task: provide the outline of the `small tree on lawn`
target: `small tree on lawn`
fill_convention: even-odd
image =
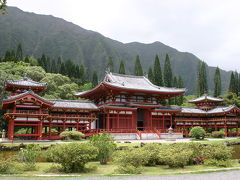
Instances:
[[[90,143],[91,143],[98,149],[99,153],[98,157],[100,162],[100,164],[107,164],[107,161],[111,156],[116,146],[115,142],[114,144],[114,139],[109,134],[105,133],[104,133],[100,135],[95,135],[90,138]]]
[[[204,139],[205,135],[206,135],[206,131],[201,127],[199,126],[195,126],[197,127],[193,127],[190,131],[189,136],[197,139]]]

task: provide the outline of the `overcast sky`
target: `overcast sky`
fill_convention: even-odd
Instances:
[[[74,23],[86,29],[96,31],[107,37],[126,43],[135,41],[145,43],[150,43],[159,41],[180,51],[189,52],[194,54],[212,66],[218,66],[226,70],[236,70],[240,71],[240,0],[8,0],[8,6],[16,6],[25,11],[32,12],[39,14],[53,15]]]

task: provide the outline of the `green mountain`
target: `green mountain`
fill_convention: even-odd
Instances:
[[[191,53],[181,52],[160,42],[155,42],[150,44],[146,44],[135,42],[125,44],[106,37],[96,32],[86,30],[72,23],[59,18],[47,15],[40,15],[23,11],[14,7],[8,7],[8,15],[0,15],[0,56],[3,56],[7,49],[15,49],[18,44],[21,43],[25,54],[32,55],[39,57],[43,54],[56,58],[60,56],[64,59],[70,58],[76,63],[83,63],[88,69],[89,74],[96,69],[101,77],[105,74],[107,60],[109,56],[113,57],[115,65],[115,70],[118,70],[120,60],[124,60],[126,65],[126,72],[132,74],[133,72],[133,68],[136,55],[139,54],[144,71],[147,72],[148,68],[153,65],[155,55],[158,54],[162,63],[167,52],[169,54],[173,71],[175,75],[181,75],[184,80],[185,85],[188,90],[188,94],[194,93],[196,85],[196,81],[197,67],[200,60]],[[223,90],[228,88],[230,73],[225,71],[221,70]],[[213,75],[216,67],[208,67],[209,79],[209,87],[213,89]]]

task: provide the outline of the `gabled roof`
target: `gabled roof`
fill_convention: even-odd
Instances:
[[[202,96],[188,101],[189,103],[193,103],[206,102],[216,102],[217,103],[222,102],[225,100],[223,99],[209,96],[205,94],[205,95]]]
[[[113,73],[109,72],[104,79],[104,83],[121,88],[125,89],[144,90],[159,92],[165,92],[172,93],[170,92],[177,93],[181,92],[183,93],[187,90],[183,89],[175,88],[170,88],[157,86],[153,84],[144,76],[140,76],[126,75]]]
[[[196,108],[190,108],[184,107],[182,108],[181,113],[192,114],[201,114],[206,115],[210,114],[225,113],[230,111],[235,108],[237,108],[237,109],[240,113],[240,109],[237,106],[233,105],[229,105],[231,106],[221,107],[217,107],[210,110],[206,111]]]
[[[6,99],[3,99],[3,108],[4,106],[4,105],[9,104],[22,99],[25,97],[30,95],[31,96],[37,99],[38,99],[44,103],[50,106],[54,104],[48,100],[38,95],[32,91],[30,90],[31,91],[27,91],[23,93],[16,95],[7,97]]]
[[[113,73],[109,72],[111,73],[107,73],[104,79],[98,86],[91,90],[82,92],[75,93],[76,96],[86,98],[84,97],[89,97],[94,92],[98,90],[109,89],[116,89],[124,91],[129,91],[133,92],[157,94],[174,95],[180,95],[185,93],[186,89],[162,87],[152,84],[145,76],[141,76],[125,75]]]
[[[94,103],[87,101],[71,100],[56,100],[50,99],[49,101],[54,104],[53,105],[52,108],[66,108],[73,109],[71,108],[78,109],[85,109],[98,110],[98,108]]]
[[[9,86],[14,86],[29,87],[47,87],[47,83],[41,83],[34,81],[27,77],[22,78],[24,79],[16,80],[6,80],[5,82],[6,86],[11,85]]]

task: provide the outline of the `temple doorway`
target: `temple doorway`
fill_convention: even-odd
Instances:
[[[142,109],[138,109],[137,112],[137,129],[141,131],[145,130],[144,129],[144,110]]]

